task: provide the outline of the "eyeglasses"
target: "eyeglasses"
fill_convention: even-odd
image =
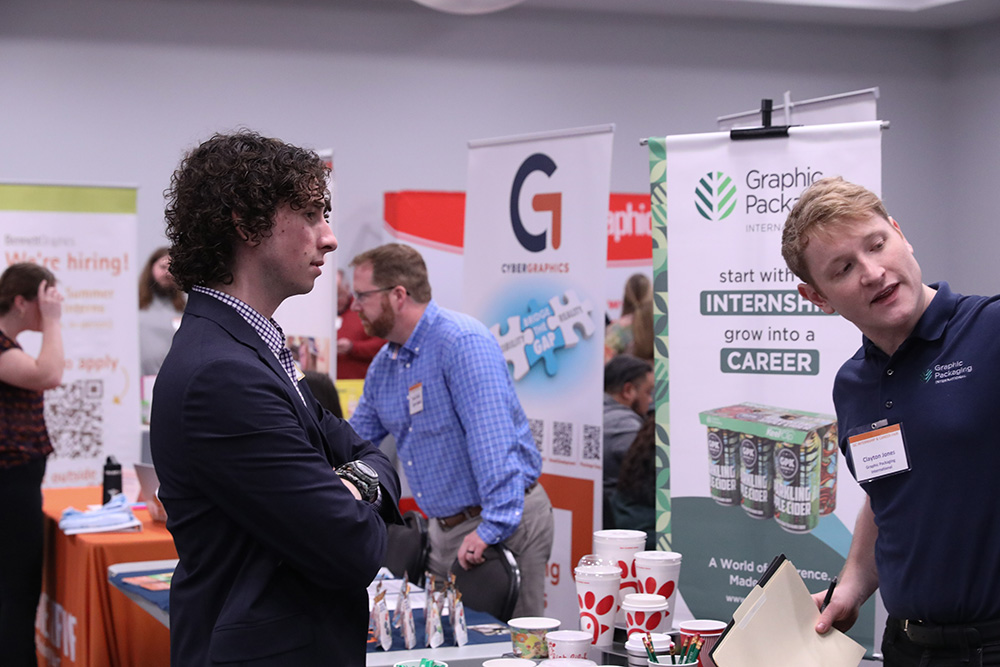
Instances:
[[[355,300],[360,301],[369,296],[376,293],[391,291],[395,286],[390,287],[386,287],[373,289],[359,292],[354,290],[352,293]]]

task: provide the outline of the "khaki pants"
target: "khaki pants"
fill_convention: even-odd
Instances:
[[[544,615],[545,599],[544,595],[546,567],[551,554],[554,529],[552,506],[544,489],[539,483],[526,495],[521,522],[513,535],[503,542],[513,552],[521,573],[521,587],[513,617]],[[465,521],[449,529],[445,529],[434,519],[429,519],[429,541],[430,545],[429,570],[438,578],[446,578],[464,538],[479,526],[482,520],[480,516]]]

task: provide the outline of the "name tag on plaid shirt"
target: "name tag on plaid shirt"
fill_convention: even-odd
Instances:
[[[422,383],[418,382],[410,387],[408,392],[409,412],[410,416],[416,414],[423,410],[423,400]]]

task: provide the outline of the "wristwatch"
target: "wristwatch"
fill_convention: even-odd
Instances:
[[[363,499],[371,504],[379,497],[379,479],[377,471],[370,465],[360,460],[355,460],[344,464],[335,470],[336,474],[350,482],[357,488]]]

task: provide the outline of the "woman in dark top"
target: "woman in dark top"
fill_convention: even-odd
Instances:
[[[60,319],[62,297],[55,286],[56,280],[51,272],[36,264],[20,263],[9,266],[0,277],[0,662],[7,667],[35,666],[34,623],[41,586],[43,527],[41,484],[48,454],[53,451],[44,422],[42,391],[60,385],[64,366],[64,358]],[[15,339],[24,331],[37,331],[42,333],[41,349],[36,359],[24,352]]]
[[[647,533],[646,550],[655,550],[655,513],[656,470],[655,414],[651,411],[645,417],[644,422],[624,458],[620,469],[617,486],[611,497],[610,503],[616,528],[623,529],[641,530]]]

